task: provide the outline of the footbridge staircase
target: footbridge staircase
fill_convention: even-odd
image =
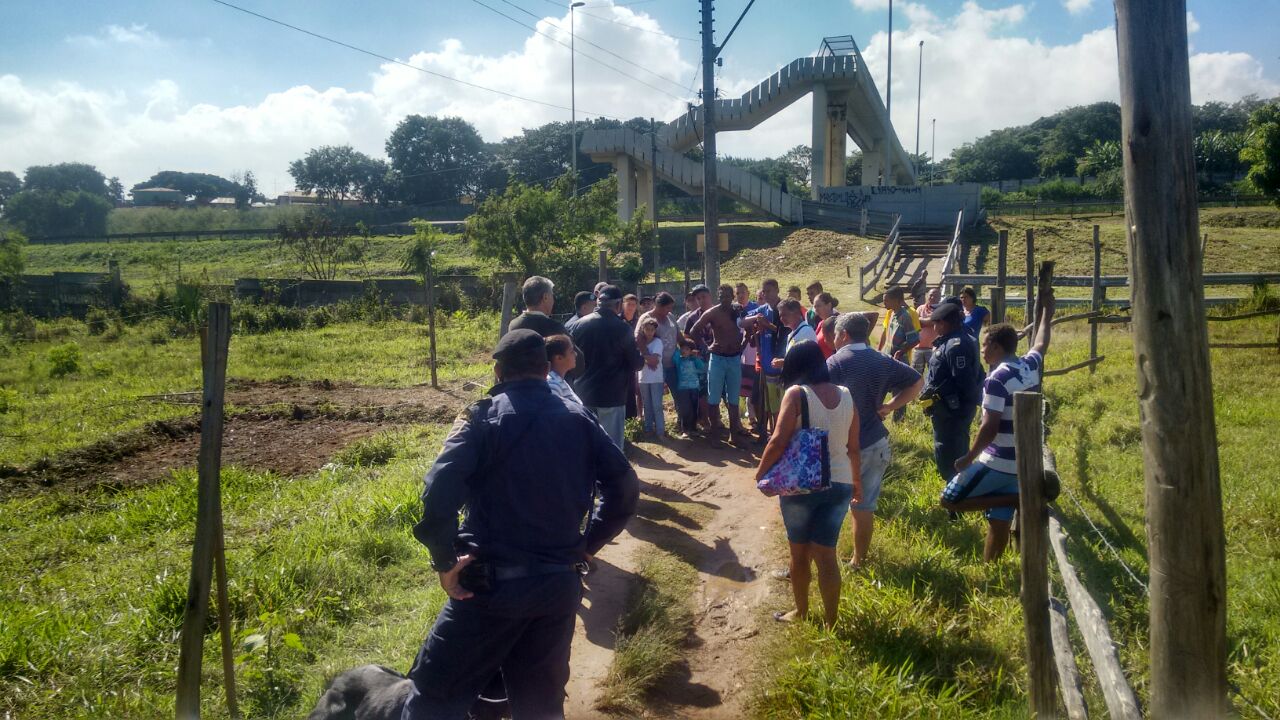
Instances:
[[[716,100],[716,123],[718,132],[750,130],[809,94],[813,96],[812,188],[845,185],[846,140],[851,138],[863,152],[863,178],[883,178],[886,184],[912,185],[915,181],[913,165],[887,118],[881,97],[852,38],[827,39],[817,56],[794,59],[738,98]],[[650,172],[692,194],[702,191],[702,164],[683,155],[700,142],[703,108],[691,106],[688,112],[663,125],[654,137],[627,129],[587,130],[580,139],[580,151],[599,162],[612,162],[619,175],[619,214],[627,220],[638,205],[645,205],[652,213],[653,201],[649,196]],[[812,200],[790,194],[747,171],[719,162],[717,168],[719,190],[787,223],[806,222],[806,206],[815,211]]]

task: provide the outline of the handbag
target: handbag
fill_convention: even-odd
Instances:
[[[764,475],[757,484],[757,488],[767,497],[805,494],[829,489],[831,485],[831,478],[827,430],[811,428],[810,423],[807,391],[801,394],[801,427],[796,430],[782,456]]]

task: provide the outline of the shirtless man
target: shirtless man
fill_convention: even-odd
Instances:
[[[690,330],[689,335],[696,338],[709,328],[712,335],[708,368],[708,401],[713,429],[721,429],[719,402],[723,396],[728,406],[730,433],[734,435],[743,433],[739,412],[739,398],[741,383],[741,355],[744,343],[744,335],[737,323],[743,309],[734,302],[735,292],[733,286],[725,284],[718,287],[719,304],[705,311]]]

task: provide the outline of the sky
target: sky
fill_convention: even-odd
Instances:
[[[570,117],[571,85],[579,119],[595,116],[673,118],[698,100],[700,46],[698,0],[591,0],[574,12],[575,62],[570,63],[569,9],[559,0],[388,0],[371,4],[332,0],[227,0],[240,7],[404,64],[391,62],[261,19],[214,0],[6,0],[0,4],[0,171],[66,161],[88,162],[130,186],[163,169],[223,174],[252,170],[267,195],[293,189],[287,164],[318,145],[343,144],[382,158],[386,137],[407,114],[463,116],[490,142],[518,134],[520,129]],[[904,148],[916,147],[917,92],[920,96],[920,150],[946,157],[953,148],[998,128],[1023,124],[1067,107],[1118,98],[1113,5],[1105,0],[900,0],[894,3],[892,118]],[[888,0],[757,0],[727,44],[716,79],[725,96],[741,94],[791,60],[813,54],[825,35],[853,35],[882,94],[888,82]],[[1276,0],[1187,0],[1193,102],[1234,101],[1246,95],[1280,96],[1280,1]],[[810,139],[810,103],[801,101],[752,130],[719,135],[720,152],[745,157],[775,156]],[[715,38],[720,42],[748,0],[718,0]],[[505,95],[443,79],[443,74]]]

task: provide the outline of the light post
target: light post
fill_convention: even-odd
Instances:
[[[917,182],[918,184],[919,166],[918,168],[920,149],[920,134],[921,112],[922,86],[922,77],[923,49],[924,41],[920,39],[919,45],[918,93],[917,102],[917,119],[916,132],[915,155]]]
[[[577,166],[576,105],[576,75],[575,71],[576,49],[576,39],[574,19],[576,8],[584,6],[584,2],[572,2],[570,6],[571,62],[571,163],[573,178],[573,197],[577,196],[579,182]]]
[[[936,162],[936,126],[937,118],[932,118],[932,143],[929,167],[929,183],[932,187],[934,179],[934,169]]]

